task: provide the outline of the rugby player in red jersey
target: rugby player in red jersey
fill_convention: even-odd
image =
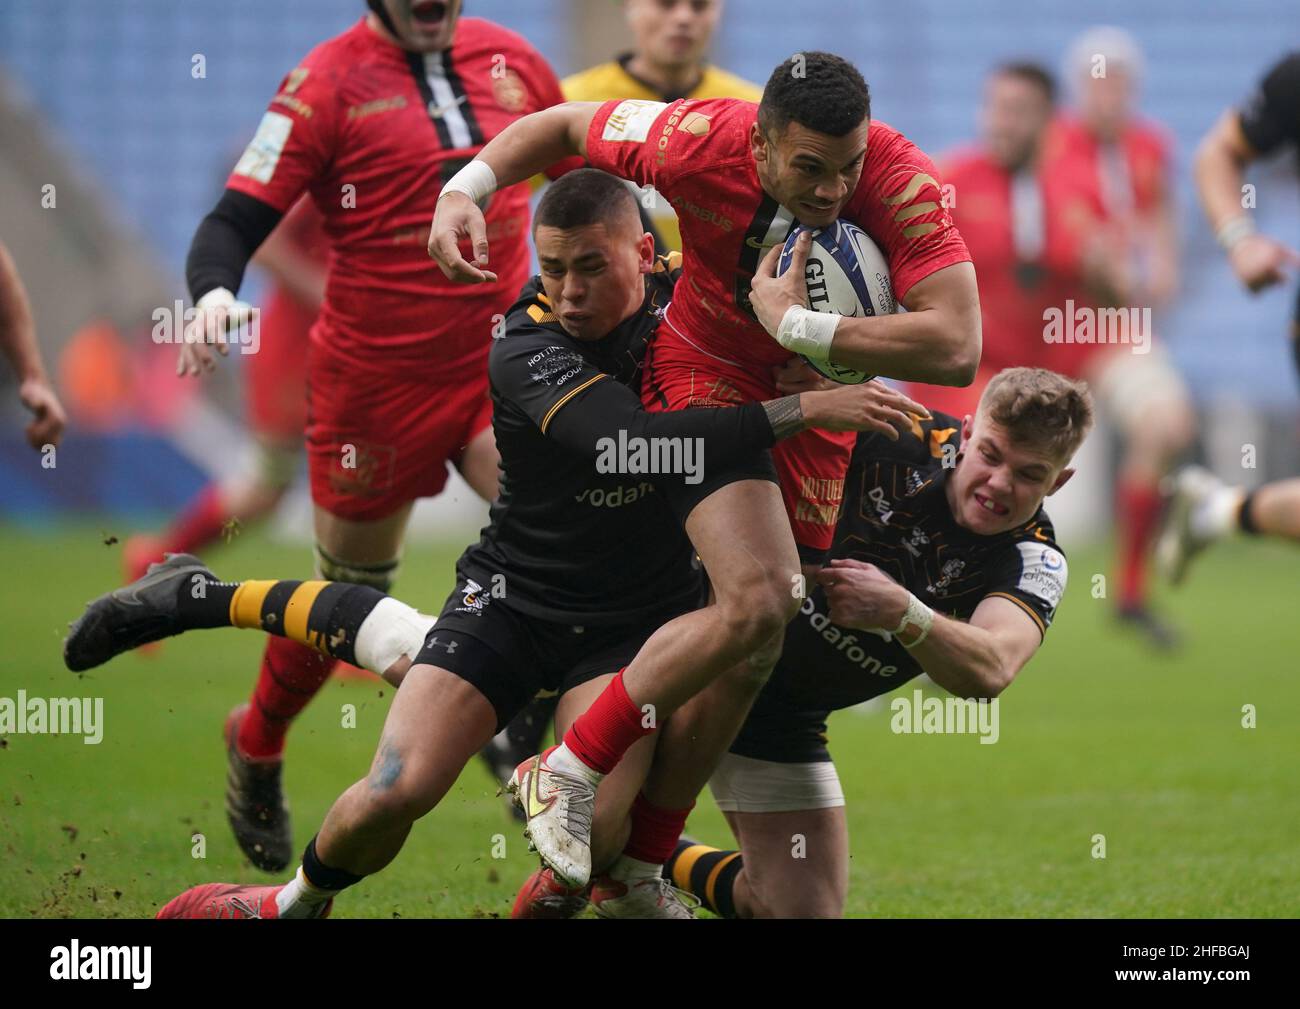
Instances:
[[[1107,276],[1106,305],[1129,308],[1129,314],[1157,312],[1177,292],[1178,258],[1170,141],[1163,128],[1137,114],[1136,102],[1142,67],[1141,51],[1130,35],[1118,28],[1097,28],[1086,33],[1073,45],[1067,67],[1067,82],[1077,93],[1077,112],[1057,117],[1047,137],[1043,161],[1048,172],[1085,173],[1096,192],[1103,215],[1091,231],[1104,252],[1097,259]],[[1117,617],[1158,649],[1176,648],[1180,635],[1149,607],[1148,574],[1163,506],[1160,482],[1194,440],[1196,427],[1190,396],[1174,362],[1147,326],[1143,341],[1127,346],[1099,342],[1053,343],[1043,365],[1089,382],[1102,415],[1115,426],[1123,443],[1115,497],[1118,578]]]
[[[225,352],[233,326],[242,334],[253,309],[235,298],[246,263],[287,210],[306,191],[324,216],[330,251],[325,297],[308,352],[308,452],[319,573],[332,579],[388,588],[397,568],[403,532],[414,500],[443,490],[450,461],[485,500],[497,495],[497,457],[489,424],[486,366],[491,337],[528,274],[528,186],[503,187],[486,207],[485,227],[505,262],[500,285],[472,289],[447,282],[420,252],[424,229],[444,182],[515,118],[562,101],[558,81],[542,57],[521,37],[486,20],[460,18],[460,0],[370,0],[370,13],[349,30],[317,47],[285,78],[216,207],[200,225],[190,251],[186,276],[199,314],[180,353],[179,371],[194,374],[213,366],[212,343]],[[229,760],[228,815],[245,854],[262,869],[283,869],[291,855],[291,832],[279,781],[287,726],[325,681],[330,662],[290,640],[270,641],[251,703],[234,711],[226,726]]]
[[[497,280],[488,269],[490,240],[478,202],[564,157],[582,154],[595,166],[656,190],[680,212],[685,272],[649,357],[642,398],[654,410],[760,401],[775,392],[773,370],[797,352],[876,374],[958,384],[971,381],[979,356],[979,301],[968,254],[940,201],[940,186],[929,158],[893,128],[870,119],[868,87],[851,63],[830,54],[809,51],[780,64],[768,80],[760,106],[734,99],[573,103],[524,118],[503,132],[445,189],[431,227],[429,250],[448,277],[471,284]],[[809,431],[744,465],[713,473],[674,504],[711,580],[716,603],[665,624],[548,754],[522,765],[511,780],[529,817],[526,829],[548,865],[570,885],[584,885],[590,873],[589,823],[569,811],[584,808],[599,778],[611,771],[627,748],[710,684],[717,688],[672,718],[634,818],[640,860],[650,868],[669,854],[700,784],[669,755],[698,770],[722,755],[755,691],[775,660],[784,626],[801,603],[801,559],[815,565],[829,545],[853,438]],[[778,249],[797,223],[824,227],[842,216],[864,228],[885,252],[905,314],[853,319],[807,311],[802,267],[774,277]],[[458,249],[466,236],[472,243],[473,264]],[[493,251],[491,264],[510,262]]]
[[[1046,169],[1043,160],[1045,141],[1055,113],[1056,84],[1048,71],[1033,63],[1013,62],[996,67],[986,79],[979,116],[980,139],[940,158],[940,169],[952,195],[951,212],[977,267],[983,335],[982,355],[975,381],[965,388],[913,385],[913,394],[928,406],[959,417],[974,413],[988,380],[1005,368],[1043,364],[1050,348],[1044,341],[1044,310],[1072,297],[1083,299],[1094,284],[1089,238],[1102,211],[1084,173]]]

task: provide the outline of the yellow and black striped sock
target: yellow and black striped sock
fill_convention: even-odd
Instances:
[[[684,839],[679,841],[674,853],[665,865],[663,873],[678,888],[694,894],[708,910],[724,918],[737,918],[733,897],[734,883],[744,865],[740,852],[717,849],[694,841]]]
[[[202,588],[183,586],[178,599],[181,618],[187,629],[222,626],[259,630],[295,640],[331,657],[355,663],[354,647],[357,629],[386,594],[371,586],[318,580],[250,580],[238,583],[206,582]]]

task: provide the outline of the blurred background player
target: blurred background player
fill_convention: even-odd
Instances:
[[[49,380],[36,338],[35,325],[28,298],[15,264],[7,248],[0,241],[0,352],[9,362],[19,381],[19,397],[24,407],[35,415],[24,431],[28,442],[38,452],[46,445],[58,445],[66,423],[66,414]]]
[[[252,470],[229,484],[209,482],[166,531],[155,535],[141,534],[128,538],[123,553],[126,582],[141,578],[149,564],[168,553],[199,553],[217,540],[233,519],[243,529],[273,513],[291,487],[301,459],[307,415],[306,369],[310,330],[319,313],[324,296],[328,245],[322,217],[308,196],[293,206],[258,250],[253,261],[270,275],[273,282],[260,313],[260,348],[242,361],[246,400],[245,421],[257,452]]]
[[[1195,157],[1194,174],[1200,202],[1237,278],[1252,295],[1284,281],[1300,262],[1296,250],[1258,231],[1243,201],[1245,169],[1256,161],[1280,149],[1300,150],[1300,52],[1292,53],[1271,68],[1257,90],[1241,108],[1227,110],[1202,141]],[[1190,559],[1204,547],[1235,532],[1278,537],[1300,541],[1300,478],[1274,482],[1250,491],[1224,483],[1204,468],[1189,467],[1177,475],[1167,521],[1158,546],[1158,558],[1163,574],[1176,584],[1184,578]],[[1297,370],[1300,374],[1300,294],[1298,290],[1290,337]]]
[[[1067,61],[1067,82],[1075,97],[1075,111],[1055,120],[1046,156],[1051,171],[1080,170],[1092,180],[1103,213],[1092,251],[1095,271],[1105,277],[1104,304],[1160,313],[1178,289],[1178,254],[1170,142],[1164,129],[1136,114],[1136,104],[1144,62],[1136,41],[1122,29],[1103,27],[1085,32],[1071,48]],[[1112,344],[1054,344],[1046,366],[1088,381],[1103,416],[1108,419],[1122,442],[1115,501],[1115,521],[1118,550],[1118,617],[1158,649],[1176,648],[1180,637],[1150,606],[1147,577],[1162,510],[1161,481],[1189,448],[1196,434],[1195,416],[1186,386],[1166,350],[1147,333],[1147,352],[1134,353],[1132,347]]]
[[[625,0],[623,7],[634,47],[611,60],[567,77],[560,84],[568,101],[600,102],[626,98],[668,103],[679,98],[737,98],[757,103],[762,97],[762,87],[708,63],[706,59],[723,12],[724,0]],[[537,752],[559,698],[541,698],[526,707],[480,754],[497,780],[504,780],[522,760]],[[673,206],[654,193],[652,210],[647,212],[644,195],[637,189],[643,221],[655,240],[658,253],[681,250],[681,236]],[[519,807],[507,799],[507,806],[517,819],[521,816]],[[692,206],[687,212],[708,212]]]
[[[763,94],[761,86],[709,64],[706,58],[723,13],[724,0],[624,0],[625,16],[634,47],[611,60],[570,76],[561,81],[566,100],[600,102],[615,99],[636,99],[668,103],[681,98],[737,98],[757,103]],[[649,217],[660,253],[681,250],[681,238],[674,207],[655,193]],[[704,212],[700,207],[687,212]]]
[[[1090,382],[1101,411],[1116,426],[1123,445],[1115,499],[1119,570],[1118,615],[1161,648],[1177,644],[1174,632],[1150,612],[1146,573],[1162,505],[1159,482],[1194,437],[1194,415],[1182,381],[1164,350],[1147,342],[1148,353],[1134,353],[1131,345],[1095,343],[1046,343],[1046,313],[1075,306],[1151,306],[1165,303],[1176,286],[1177,271],[1166,143],[1158,129],[1133,117],[1131,109],[1140,64],[1136,47],[1125,34],[1108,29],[1085,35],[1073,48],[1068,67],[1079,102],[1077,115],[1056,113],[1052,75],[1033,63],[1011,63],[993,72],[986,85],[981,118],[982,146],[955,154],[942,168],[952,194],[952,215],[972,249],[979,279],[985,338],[979,376],[969,389],[922,388],[914,396],[957,416],[972,411],[988,378],[1002,368],[1019,365],[1044,366]],[[1097,54],[1105,55],[1104,76],[1093,77]]]
[[[325,295],[307,355],[307,446],[319,576],[388,590],[392,584],[413,502],[443,490],[450,461],[485,501],[497,493],[498,459],[490,427],[486,366],[492,334],[528,275],[528,187],[505,188],[484,206],[501,282],[471,289],[449,284],[421,253],[425,230],[443,184],[513,119],[563,101],[550,65],[520,36],[482,19],[460,19],[460,1],[370,0],[367,16],[314,50],[283,81],[215,208],[198,227],[187,262],[187,277],[198,317],[181,350],[178,372],[195,375],[214,366],[210,343],[225,351],[228,328],[244,333],[254,309],[235,299],[247,261],[305,191],[321,212],[331,248]],[[272,871],[284,868],[292,854],[292,833],[281,787],[282,751],[289,724],[326,681],[331,662],[288,638],[269,641],[251,702],[232,711],[226,725],[228,760],[227,815],[242,849],[257,867]]]

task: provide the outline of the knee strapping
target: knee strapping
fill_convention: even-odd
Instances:
[[[318,577],[330,581],[366,585],[385,593],[390,592],[400,565],[400,557],[390,561],[373,564],[352,564],[333,557],[318,542],[314,547],[316,572]]]

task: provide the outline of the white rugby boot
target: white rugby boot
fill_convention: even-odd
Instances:
[[[558,771],[547,765],[547,759],[557,747],[552,747],[539,755],[532,757],[517,766],[505,786],[525,815],[524,832],[532,847],[561,881],[571,887],[583,887],[589,882],[591,870],[590,840],[596,787],[585,779]]]

